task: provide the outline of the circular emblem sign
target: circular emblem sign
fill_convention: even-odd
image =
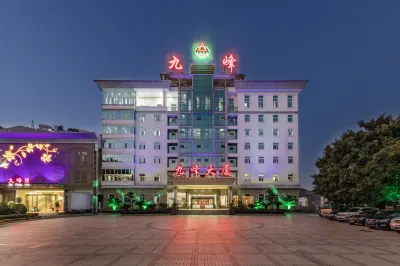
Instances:
[[[202,42],[194,49],[194,53],[198,58],[203,59],[207,58],[210,54],[210,49]]]

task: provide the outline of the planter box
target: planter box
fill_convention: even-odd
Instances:
[[[38,216],[38,213],[30,213],[28,214],[14,214],[4,215],[0,215],[0,220],[4,220],[9,219],[7,220],[22,219],[26,219],[33,218]]]

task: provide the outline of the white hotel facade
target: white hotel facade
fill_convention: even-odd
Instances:
[[[94,81],[103,94],[102,115],[102,169],[101,188],[105,203],[110,195],[119,196],[117,191],[133,191],[146,200],[150,200],[156,203],[164,202],[171,206],[174,202],[183,208],[223,208],[241,201],[246,204],[265,199],[265,190],[272,185],[282,193],[298,196],[299,186],[299,159],[298,102],[299,94],[307,83],[307,80],[294,80],[278,81],[274,80],[256,81],[246,80],[243,74],[229,73],[215,74],[215,61],[191,61],[190,74],[174,71],[161,74],[161,80],[98,80]],[[205,175],[208,169],[214,169],[211,174]],[[197,164],[199,172],[192,171]],[[222,167],[231,171],[221,172]]]

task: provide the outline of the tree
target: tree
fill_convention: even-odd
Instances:
[[[267,205],[266,203],[267,209],[270,206],[274,206],[274,209],[276,206],[279,210],[279,206],[278,204],[279,202],[278,197],[278,193],[276,189],[276,188],[271,187],[266,190],[266,197]]]
[[[62,131],[64,131],[64,126],[63,125],[59,125],[58,127],[57,125],[57,132]]]
[[[348,131],[325,148],[323,157],[317,159],[316,164],[319,172],[313,176],[314,192],[330,199],[335,205],[350,204],[356,205],[362,203],[377,204],[382,201],[382,188],[393,185],[393,177],[400,172],[400,146],[399,142],[400,138],[400,118],[389,115],[382,115],[377,118],[369,121],[359,121],[360,130],[356,131]]]
[[[70,132],[79,132],[79,129],[73,128],[68,128],[67,131]]]

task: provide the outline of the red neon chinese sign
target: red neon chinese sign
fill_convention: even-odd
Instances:
[[[172,56],[172,60],[171,60],[167,63],[169,63],[168,69],[172,71],[178,71],[183,69],[183,65],[180,62],[180,58],[176,57],[177,56]]]
[[[200,169],[199,165],[196,164],[192,166],[190,170],[191,175],[195,177],[198,177],[200,174]]]
[[[25,184],[30,184],[30,178],[26,178],[22,179],[21,177],[16,177],[15,179],[13,178],[9,178],[8,180],[8,184],[15,184],[17,185],[22,184],[20,185]]]
[[[204,175],[209,176],[215,176],[216,171],[215,170],[213,166],[211,165],[210,164],[207,170],[206,169],[206,174]]]
[[[234,69],[236,68],[235,62],[237,61],[236,57],[233,56],[233,54],[228,55],[230,56],[226,55],[225,55],[224,59],[223,57],[222,63],[226,68],[230,69],[230,73],[234,73]]]
[[[221,172],[221,175],[226,177],[230,177],[232,176],[231,173],[230,165],[229,164],[225,164],[222,168],[220,172]]]
[[[177,165],[176,169],[175,170],[175,175],[178,176],[184,176],[186,172],[184,168],[180,165]]]

